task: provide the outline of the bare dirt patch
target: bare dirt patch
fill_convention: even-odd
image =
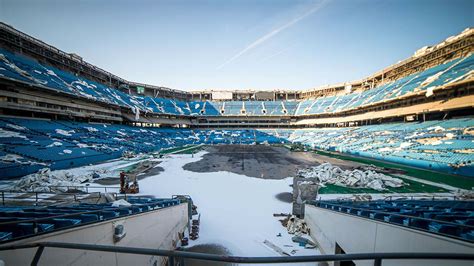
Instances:
[[[157,175],[165,170],[161,167],[156,165],[156,166],[145,171],[137,175],[137,180],[141,180],[147,177]],[[103,178],[96,180],[94,180],[94,183],[107,186],[120,184],[120,180],[119,176],[115,177],[111,177]]]
[[[356,167],[360,165],[359,163],[347,161],[316,154],[311,152],[292,152],[283,147],[263,145],[217,145],[215,146],[209,146],[205,149],[208,153],[204,155],[200,161],[187,164],[183,167],[186,170],[197,172],[209,172],[226,171],[251,177],[267,179],[281,179],[296,175],[297,171],[301,169],[327,162],[345,169]]]

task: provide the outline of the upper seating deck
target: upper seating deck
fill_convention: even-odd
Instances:
[[[197,101],[190,102],[145,96],[130,95],[117,90],[58,69],[53,67],[41,64],[31,59],[0,49],[0,77],[40,86],[45,89],[57,91],[83,98],[129,108],[135,111],[138,110],[143,113],[170,114],[188,116],[244,115],[249,116],[265,116],[310,115],[340,112],[389,100],[421,92],[426,92],[428,96],[434,88],[454,82],[459,82],[467,79],[474,70],[474,55],[458,58],[445,63],[363,92],[355,92],[342,95],[321,97],[316,99],[310,99],[299,101],[277,101],[273,102],[251,101],[229,101],[225,102]]]

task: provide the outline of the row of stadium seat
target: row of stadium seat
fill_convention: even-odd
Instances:
[[[23,176],[34,172],[47,166],[53,170],[82,166],[121,157],[124,152],[145,153],[159,151],[164,149],[194,144],[234,144],[271,143],[283,143],[287,141],[264,132],[253,130],[196,130],[165,128],[141,128],[129,126],[109,124],[94,124],[65,121],[55,121],[13,118],[0,118],[0,179]]]
[[[170,114],[179,115],[207,116],[228,115],[259,115],[263,116],[282,115],[307,115],[339,112],[392,99],[413,93],[425,91],[451,82],[460,81],[466,78],[468,73],[474,70],[474,54],[466,57],[455,59],[446,63],[363,92],[355,92],[342,95],[321,97],[316,99],[311,99],[300,101],[229,101],[225,102],[199,101],[190,102],[145,96],[130,95],[102,84],[85,79],[53,67],[43,65],[31,59],[0,49],[0,78],[7,78],[40,86],[44,88],[94,100],[129,108],[144,113]]]
[[[0,166],[2,178],[21,176],[38,170],[47,166],[54,170],[85,165],[119,157],[125,152],[144,153],[193,144],[240,144],[267,143],[271,144],[293,142],[300,143],[323,150],[335,151],[445,172],[474,177],[474,118],[453,119],[442,121],[429,121],[422,123],[397,123],[356,127],[337,128],[301,129],[296,130],[284,129],[240,130],[201,130],[154,128],[140,128],[121,125],[91,124],[66,121],[53,121],[13,118],[0,118]]]
[[[312,147],[324,150],[340,152],[424,168],[444,172],[469,176],[474,176],[474,118],[463,118],[439,121],[429,121],[422,123],[396,123],[356,127],[338,128],[305,129],[290,131],[289,141],[302,143]],[[275,132],[270,130],[269,134],[276,134]]]
[[[83,203],[74,205],[63,206],[23,207],[0,207],[0,242],[3,242],[16,239],[65,229],[87,224],[136,214],[177,205],[180,205],[180,199],[174,199],[136,198],[130,197],[127,200],[132,206],[113,207],[112,203],[96,204],[87,204]]]
[[[406,200],[384,201],[379,200],[366,202],[340,201],[314,201],[310,203],[315,206],[361,217],[403,226],[418,230],[422,230],[460,239],[474,243],[474,202],[470,201],[442,200],[444,201],[432,200]]]

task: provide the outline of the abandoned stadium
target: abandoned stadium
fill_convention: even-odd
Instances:
[[[435,265],[473,265],[474,254],[474,29],[470,28],[440,43],[418,51],[411,57],[359,80],[305,90],[222,90],[185,91],[128,81],[87,62],[77,55],[65,52],[4,23],[0,23],[0,188],[2,199],[0,222],[0,259],[4,265],[165,265],[233,265],[239,263],[297,263],[301,265],[375,265]]]

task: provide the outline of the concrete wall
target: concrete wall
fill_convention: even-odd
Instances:
[[[178,233],[184,231],[188,223],[188,205],[186,203],[176,206],[170,207],[135,215],[83,226],[17,241],[6,245],[49,241],[88,244],[110,245],[148,248],[165,249],[169,250],[174,248],[178,240]],[[41,265],[159,265],[162,263],[162,258],[151,256],[87,251],[50,248],[45,248],[39,264]],[[25,249],[0,252],[0,259],[4,260],[7,266],[29,265],[34,256],[36,249]],[[117,243],[113,242],[114,226],[117,222],[123,224],[126,236]]]
[[[381,222],[316,207],[309,205],[305,205],[305,220],[311,230],[311,235],[318,243],[323,254],[335,254],[336,241],[342,249],[347,253],[388,252],[433,252],[474,253],[474,245],[467,242],[458,240],[404,227]],[[382,265],[425,265],[429,266],[436,265],[473,265],[473,261],[436,261],[418,260],[414,261],[404,260],[385,260]],[[355,261],[356,265],[373,265],[373,261]]]

